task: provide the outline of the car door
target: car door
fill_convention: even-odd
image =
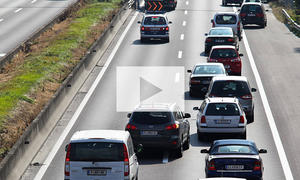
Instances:
[[[130,178],[131,180],[134,176],[136,178],[138,175],[138,166],[139,166],[137,157],[134,151],[134,148],[132,140],[130,136],[129,137],[127,141],[128,151],[130,159],[129,158],[130,168]]]
[[[179,112],[180,113],[183,120],[184,128],[184,138],[187,139],[189,135],[189,131],[190,127],[189,121],[183,116],[185,116],[184,113],[179,109],[181,108],[178,108]]]

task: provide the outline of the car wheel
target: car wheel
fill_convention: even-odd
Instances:
[[[247,132],[246,131],[240,135],[241,140],[242,139],[246,139],[247,137]]]
[[[145,43],[146,41],[146,39],[141,37],[140,39],[141,43]]]
[[[267,22],[265,22],[264,26],[266,27],[267,26]]]
[[[185,142],[183,146],[183,150],[188,150],[190,146],[190,134],[188,131],[188,135],[187,133],[188,137]]]
[[[264,23],[260,25],[262,27],[260,28],[265,28],[265,25],[267,24]]]
[[[242,38],[241,34],[238,36],[240,42],[242,39]]]
[[[205,49],[205,54],[209,55],[207,54],[209,54],[209,50],[206,46]]]
[[[189,93],[190,97],[194,97],[195,95],[194,91],[191,89],[190,89]]]
[[[169,38],[168,36],[165,40],[167,43],[171,40]]]
[[[183,155],[183,147],[182,142],[180,142],[180,146],[176,149],[176,154],[177,158],[181,158]]]
[[[249,123],[253,123],[254,121],[254,109],[251,114],[246,117],[248,122]]]
[[[199,132],[199,130],[197,130],[197,134],[199,142],[200,141],[205,141],[206,139],[206,137],[204,133]]]

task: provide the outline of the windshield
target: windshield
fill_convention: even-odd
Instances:
[[[246,145],[219,145],[221,146],[217,146],[212,149],[211,152],[212,155],[225,154],[249,154],[254,155],[258,154],[257,150],[254,147]]]
[[[248,86],[247,82],[243,81],[227,81],[223,80],[225,81],[215,81],[211,90],[210,94],[213,94],[214,96],[223,97],[240,97],[242,96],[251,94]]]
[[[166,21],[164,17],[157,16],[154,16],[150,17],[146,17],[144,21],[144,25],[166,25]]]
[[[208,104],[205,115],[222,116],[239,116],[240,114],[238,107],[235,103],[212,103]]]
[[[132,116],[132,117],[131,121],[135,123],[142,124],[162,124],[169,123],[171,120],[171,113],[169,112],[134,112]]]
[[[98,142],[86,142],[82,143],[71,143],[70,156],[70,161],[94,161],[92,162],[99,161],[122,161],[124,160],[123,153],[123,145],[122,143],[118,143]]]
[[[209,33],[209,35],[232,35],[233,34],[231,29],[211,29]]]
[[[261,6],[257,5],[244,5],[241,10],[241,12],[249,12],[258,13],[262,13],[262,11]]]
[[[193,74],[225,74],[224,70],[221,66],[217,65],[199,65],[201,66],[196,66],[194,70]]]
[[[233,49],[213,49],[212,54],[211,52],[210,58],[236,58],[237,56],[237,52]]]
[[[216,23],[219,24],[236,24],[237,20],[236,16],[234,15],[217,15],[216,18]]]

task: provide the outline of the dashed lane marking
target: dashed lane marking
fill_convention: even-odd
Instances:
[[[182,57],[183,52],[182,51],[178,51],[178,58],[181,59]]]
[[[183,21],[182,26],[186,26],[186,21]]]
[[[180,39],[180,40],[184,40],[184,34],[181,34]]]
[[[16,10],[13,12],[17,13],[23,9],[24,8],[20,8]]]

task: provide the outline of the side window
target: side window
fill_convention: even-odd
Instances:
[[[130,136],[129,137],[127,143],[129,155],[130,158],[134,153],[134,148],[132,140]]]
[[[183,117],[181,112],[179,111],[178,110],[176,107],[175,112],[173,112],[174,116],[176,121],[182,121]]]
[[[205,101],[201,104],[199,112],[200,111],[202,114],[206,106],[206,102]]]

